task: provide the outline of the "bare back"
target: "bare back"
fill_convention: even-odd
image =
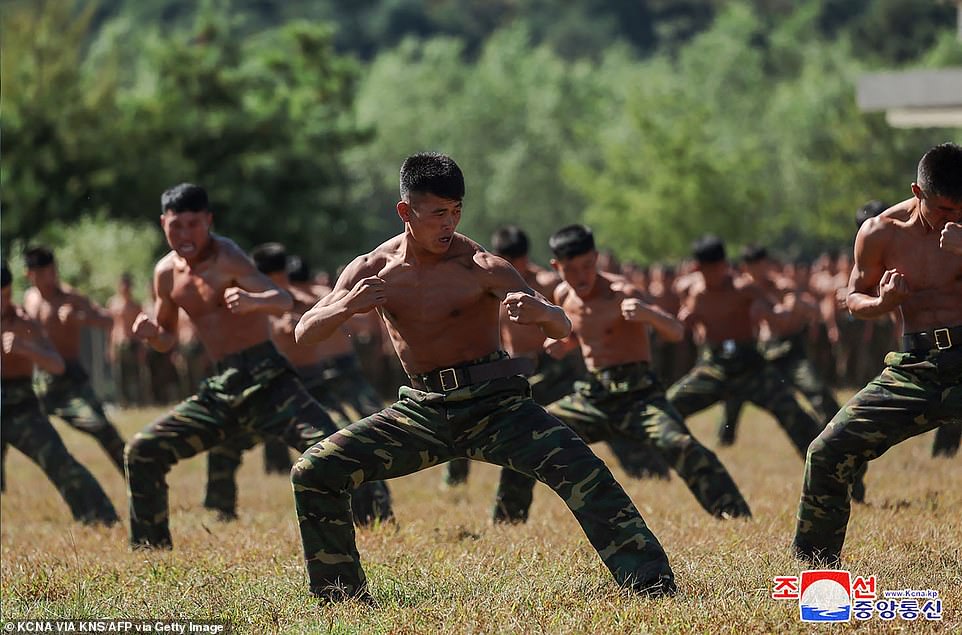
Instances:
[[[251,286],[261,287],[263,281],[272,286],[234,242],[219,236],[211,236],[211,255],[192,267],[173,251],[160,260],[155,268],[155,286],[157,294],[156,320],[171,333],[176,332],[178,307],[184,310],[196,328],[197,334],[211,358],[215,361],[225,356],[267,341],[270,337],[267,314],[255,312],[242,314],[232,313],[225,304],[224,291],[233,286],[252,291]]]
[[[580,298],[567,283],[562,283],[555,289],[555,302],[564,309],[571,322],[573,334],[577,336],[586,365],[590,371],[628,363],[650,361],[650,345],[648,327],[642,323],[625,320],[622,311],[622,303],[625,299],[641,297],[639,293],[624,277],[604,272],[598,272],[595,287],[589,299]]]
[[[909,294],[899,305],[905,332],[918,332],[962,324],[962,256],[940,248],[940,235],[938,231],[927,231],[920,219],[917,200],[913,198],[902,202],[863,224],[856,238],[855,261],[849,284],[849,292],[878,296],[878,284],[886,270],[897,270],[907,283]]]

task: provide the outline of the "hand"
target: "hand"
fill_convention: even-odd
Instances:
[[[63,324],[66,324],[70,321],[82,321],[85,317],[85,313],[70,303],[65,303],[59,306],[57,313],[58,320]]]
[[[535,324],[541,321],[544,315],[544,304],[539,300],[530,294],[522,292],[511,292],[506,295],[502,303],[506,310],[509,320],[518,324]]]
[[[253,311],[257,305],[257,301],[246,291],[238,287],[228,287],[224,292],[223,296],[226,308],[233,314],[241,315]]]
[[[894,269],[884,271],[879,284],[879,292],[880,304],[886,308],[893,309],[904,301],[909,296],[909,288],[904,278],[901,273]]]
[[[847,300],[849,293],[848,287],[841,287],[835,290],[835,298],[836,308],[841,311],[848,311]]]
[[[160,329],[156,322],[144,313],[140,313],[136,318],[131,328],[134,337],[146,341],[160,336]]]
[[[3,354],[14,354],[19,352],[22,348],[22,340],[12,331],[4,331],[2,334],[2,350]]]
[[[942,230],[940,237],[940,245],[941,249],[952,252],[956,254],[962,255],[962,223],[948,222]]]
[[[620,308],[621,308],[622,317],[627,321],[642,322],[646,321],[645,318],[649,313],[648,305],[636,298],[627,298],[621,302]]]
[[[557,360],[563,359],[567,354],[569,350],[569,344],[564,340],[546,339],[543,346],[544,351],[553,358]]]
[[[386,302],[386,285],[384,280],[376,275],[359,280],[348,294],[346,306],[353,314],[362,313],[367,313],[376,307],[381,306]]]

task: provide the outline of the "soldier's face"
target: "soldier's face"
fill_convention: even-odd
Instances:
[[[962,201],[955,201],[949,198],[928,193],[921,189],[917,184],[913,183],[912,187],[913,193],[919,201],[921,214],[926,223],[937,231],[941,231],[948,222],[962,223]]]
[[[442,198],[430,193],[411,193],[408,198],[397,203],[398,216],[406,223],[409,233],[418,246],[431,253],[442,254],[449,249],[456,229],[460,221],[462,210],[462,200]]]
[[[210,240],[210,229],[212,225],[212,214],[208,211],[173,212],[168,209],[161,217],[161,224],[169,246],[181,257],[190,260],[199,255]]]
[[[27,269],[27,276],[31,283],[39,289],[51,289],[57,286],[58,282],[58,276],[55,264],[50,264],[45,266],[32,268]]]
[[[579,297],[584,298],[590,296],[594,288],[597,277],[598,267],[598,254],[596,250],[573,257],[560,260],[552,259],[551,264],[561,277],[575,292]]]

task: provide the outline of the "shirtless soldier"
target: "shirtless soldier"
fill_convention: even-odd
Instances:
[[[142,310],[140,303],[133,298],[131,292],[131,277],[129,273],[123,273],[118,283],[117,294],[108,299],[107,308],[112,317],[113,324],[110,334],[110,354],[118,400],[122,406],[142,405],[144,401],[144,384],[141,370],[145,362],[141,342],[133,337],[132,325]]]
[[[357,420],[378,412],[384,405],[374,388],[363,378],[355,351],[346,329],[340,329],[327,339],[312,346],[298,345],[294,339],[294,328],[301,315],[316,302],[316,297],[291,284],[286,271],[287,255],[282,244],[267,243],[255,247],[251,253],[255,266],[277,286],[291,294],[294,303],[292,309],[279,316],[270,316],[272,342],[294,367],[308,391],[324,408],[338,427],[342,428]],[[242,452],[254,445],[256,439],[240,436],[210,450],[208,457],[208,483],[204,507],[217,510],[223,517],[236,517],[236,470],[240,466]],[[352,495],[352,508],[355,522],[361,526],[393,518],[389,492],[384,482],[376,481],[363,484]],[[289,450],[284,443],[284,453]]]
[[[546,407],[548,412],[563,421],[589,443],[620,435],[633,441],[649,443],[682,478],[705,510],[716,516],[725,518],[750,516],[749,509],[727,471],[714,454],[693,437],[680,416],[666,401],[662,385],[651,369],[651,350],[648,329],[653,328],[664,340],[678,342],[684,337],[684,325],[673,316],[642,300],[642,294],[622,276],[599,271],[593,234],[583,225],[572,225],[559,230],[549,239],[553,254],[552,265],[560,274],[563,281],[555,290],[554,298],[572,322],[572,335],[562,341],[548,342],[550,352],[560,355],[579,345],[589,372],[584,381],[577,382],[572,393]],[[507,494],[501,494],[498,501],[514,511],[520,506],[513,501],[503,501]],[[530,504],[533,481],[528,478],[529,488],[525,503]]]
[[[534,403],[524,371],[531,366],[527,360],[512,359],[500,350],[499,315],[502,304],[513,322],[540,325],[545,336],[559,339],[568,335],[571,326],[561,309],[536,296],[513,267],[455,230],[461,216],[464,181],[459,167],[448,156],[426,152],[408,157],[401,167],[401,197],[396,210],[405,225],[404,232],[351,262],[339,278],[333,291],[302,317],[295,332],[299,343],[310,344],[328,338],[352,315],[378,309],[412,385],[400,387],[397,403],[336,433],[304,453],[291,473],[311,592],[324,601],[369,596],[355,541],[349,502],[351,489],[363,482],[404,476],[459,456],[510,467],[545,482],[566,502],[618,584],[638,592],[657,595],[674,592],[673,576],[664,551],[610,471],[571,430]]]
[[[107,329],[112,327],[113,321],[110,315],[87,298],[60,282],[54,255],[48,248],[34,247],[24,253],[28,277],[34,286],[27,290],[24,297],[24,308],[30,317],[39,322],[67,366],[63,374],[53,375],[42,369],[38,371],[36,380],[37,392],[47,413],[59,416],[73,427],[94,437],[103,448],[122,475],[124,468],[123,456],[124,442],[117,430],[107,418],[102,405],[90,384],[87,373],[80,362],[80,347],[82,328],[89,327]]]
[[[724,245],[716,236],[705,236],[694,243],[694,254],[700,274],[690,286],[678,317],[690,327],[704,332],[705,342],[702,357],[691,371],[668,389],[668,401],[686,418],[728,397],[752,402],[773,414],[800,454],[804,456],[810,442],[819,432],[821,425],[801,408],[790,385],[777,369],[766,362],[757,349],[755,326],[761,320],[778,325],[783,316],[764,289],[748,279],[734,276],[726,257]]]
[[[794,545],[796,555],[811,563],[838,565],[850,512],[850,493],[853,477],[862,466],[896,444],[959,418],[962,411],[962,146],[946,142],[927,151],[919,163],[916,182],[911,185],[913,196],[863,224],[856,237],[847,304],[849,311],[860,319],[873,319],[899,308],[904,324],[902,351],[887,354],[883,371],[844,405],[808,450]]]
[[[132,546],[170,548],[166,475],[173,464],[242,435],[283,437],[291,446],[305,449],[337,429],[318,403],[310,397],[291,365],[271,344],[268,314],[279,314],[291,308],[291,297],[265,277],[235,243],[210,231],[213,220],[205,191],[201,187],[182,183],[162,193],[160,222],[171,251],[158,262],[154,269],[155,319],[141,313],[133,325],[133,333],[159,351],[169,351],[176,343],[179,308],[187,312],[216,367],[213,374],[201,383],[197,393],[174,407],[170,413],[146,427],[129,442],[125,451],[131,524],[130,537]]]
[[[12,275],[5,262],[0,270],[0,323],[2,327],[2,347],[0,357],[0,410],[2,414],[2,453],[5,454],[8,444],[21,451],[41,468],[67,503],[75,520],[88,524],[114,525],[118,519],[114,508],[97,481],[67,450],[60,437],[47,418],[33,390],[32,375],[35,366],[53,375],[61,374],[65,368],[64,360],[42,332],[42,327],[12,302]]]

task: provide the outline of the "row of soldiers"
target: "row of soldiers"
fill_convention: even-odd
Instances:
[[[382,481],[454,459],[481,459],[504,466],[494,511],[495,521],[524,522],[536,478],[564,499],[620,585],[652,596],[674,593],[674,577],[660,544],[604,464],[584,444],[604,440],[657,458],[680,476],[706,512],[720,519],[751,517],[750,508],[720,460],[688,431],[684,419],[720,401],[750,401],[772,413],[802,457],[809,456],[795,545],[799,556],[831,563],[841,549],[849,499],[862,500],[865,461],[909,435],[905,428],[868,453],[858,449],[872,439],[841,436],[863,413],[841,409],[826,429],[827,419],[837,407],[828,389],[807,394],[792,370],[807,368],[803,335],[819,308],[759,250],[746,255],[745,272],[734,272],[721,239],[707,235],[693,245],[694,268],[670,286],[680,299],[678,311],[666,311],[628,276],[601,271],[592,233],[582,225],[567,226],[551,235],[554,275],[527,261],[527,239],[518,228],[505,228],[492,242],[499,259],[456,231],[465,187],[459,167],[446,155],[423,153],[409,157],[401,169],[401,200],[396,207],[406,231],[350,263],[334,288],[299,292],[286,275],[286,255],[279,244],[262,245],[248,258],[231,240],[210,233],[212,218],[203,189],[187,183],[163,194],[161,224],[172,250],[154,269],[154,312],[137,314],[129,331],[159,351],[170,351],[178,342],[178,314],[184,310],[216,364],[195,394],[129,440],[121,459],[128,481],[131,546],[170,549],[165,475],[176,462],[209,449],[208,505],[229,516],[236,512],[235,473],[243,451],[274,437],[304,452],[291,473],[311,591],[324,601],[367,595],[351,525],[392,519],[390,494]],[[45,417],[26,387],[28,365],[50,376],[40,392],[76,398],[85,385],[75,349],[59,354],[65,330],[100,323],[93,304],[59,284],[49,255],[27,262],[33,285],[25,297],[26,319],[9,301],[9,272],[5,269],[4,354],[22,358],[18,365],[4,364],[4,407],[42,427]],[[937,199],[926,207],[921,193],[886,212],[886,224],[919,215],[925,227],[939,219],[947,264],[962,251],[959,225],[945,220],[960,213],[955,183],[962,149],[947,143],[922,159],[919,179]],[[956,326],[908,335],[901,361],[924,353],[936,361],[938,392],[924,378],[904,388],[925,392],[925,416],[911,416],[912,435],[957,419]],[[368,393],[351,341],[353,320],[376,310],[409,378],[390,409]],[[895,269],[864,284],[852,276],[847,304],[864,317],[883,317],[911,295]],[[653,367],[649,334],[677,345],[688,332],[701,349],[693,367],[667,389]],[[916,305],[903,304],[907,322],[944,305],[946,319],[958,318],[958,295],[943,301],[931,292]],[[854,398],[870,412],[883,412],[890,392],[876,394],[870,387]],[[109,423],[93,433],[115,461],[119,436]],[[93,521],[114,522],[104,506],[86,477],[85,495],[103,509]],[[922,266],[940,290],[955,284],[957,266],[942,277]],[[839,490],[841,514],[827,508],[821,490]],[[30,337],[15,337],[7,347],[7,320]],[[587,372],[571,373],[579,353]],[[906,373],[922,368],[887,361]],[[935,167],[935,177],[922,172],[926,160]],[[907,260],[900,265],[909,272],[921,263]]]

